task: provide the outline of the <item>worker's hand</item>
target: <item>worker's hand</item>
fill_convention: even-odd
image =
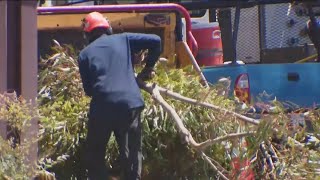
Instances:
[[[147,55],[148,51],[146,50],[141,50],[140,52],[133,54],[132,58],[133,60],[133,64],[143,64],[145,62],[145,58]]]
[[[145,81],[150,80],[155,76],[155,72],[154,72],[153,68],[147,67],[145,67],[138,75],[137,77],[142,80]]]

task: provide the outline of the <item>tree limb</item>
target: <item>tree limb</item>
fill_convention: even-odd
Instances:
[[[164,109],[167,113],[169,113],[177,125],[181,135],[185,142],[189,143],[193,146],[198,146],[198,143],[195,142],[190,133],[185,127],[182,120],[181,119],[174,109],[166,102],[160,94],[156,85],[154,84],[152,88],[150,87],[147,89],[150,94],[152,95],[153,99],[157,101]]]
[[[206,141],[201,143],[197,143],[193,138],[190,132],[189,131],[184,125],[182,120],[177,113],[174,108],[171,107],[163,98],[160,93],[159,88],[156,84],[150,85],[148,85],[142,81],[138,79],[139,86],[151,94],[154,100],[161,105],[164,109],[173,119],[177,126],[182,137],[184,141],[191,145],[191,146],[197,150],[203,150],[209,146],[213,145],[215,143],[223,141],[232,138],[237,137],[241,137],[251,135],[254,133],[252,132],[248,133],[232,134],[221,137],[214,139],[210,139]]]
[[[203,150],[212,145],[219,142],[235,138],[239,138],[255,134],[256,132],[253,131],[253,132],[234,133],[225,135],[225,136],[218,137],[214,139],[209,139],[201,143],[200,142],[198,147]]]
[[[203,152],[201,150],[201,155],[204,159],[205,160],[210,164],[213,169],[217,171],[217,172],[223,179],[228,180],[228,179],[223,173],[219,171],[217,167],[213,164],[209,157]]]
[[[195,99],[190,98],[183,96],[180,94],[164,88],[162,87],[157,86],[157,90],[162,94],[170,97],[177,100],[195,105],[197,105],[211,109],[227,113],[228,114],[232,115],[245,122],[255,125],[259,125],[259,121],[254,119],[224,108],[205,102],[201,102]],[[155,86],[156,85],[147,84],[141,80],[137,79],[137,81],[140,87],[141,88],[148,92],[152,95],[153,93],[153,86]],[[296,146],[301,149],[305,146],[296,140],[290,137],[288,137],[290,140],[294,142]],[[274,133],[279,131],[277,129],[273,129]],[[161,98],[164,100],[162,97]],[[171,107],[169,104],[168,105]]]
[[[205,102],[201,102],[197,100],[183,96],[170,90],[160,87],[158,87],[159,90],[161,94],[163,94],[177,100],[188,103],[201,106],[204,107],[216,110],[221,111],[234,116],[245,122],[247,122],[254,125],[259,125],[260,122],[259,121],[252,118],[248,117],[245,116],[230,110]],[[294,142],[296,147],[300,148],[300,149],[304,147],[304,145],[299,142],[291,137],[287,137]],[[273,128],[272,130],[275,132],[278,132],[278,130]],[[149,86],[151,85],[147,85],[145,86]]]
[[[159,90],[161,94],[168,96],[174,99],[178,100],[195,105],[197,105],[208,108],[216,110],[225,112],[225,113],[233,115],[238,118],[244,121],[252,124],[257,125],[259,124],[259,121],[252,118],[247,117],[243,115],[237,113],[224,108],[204,102],[201,102],[197,100],[183,96],[170,90],[160,87],[158,87]],[[145,86],[149,86],[151,85],[147,85]]]
[[[220,165],[217,161],[212,158],[209,157],[211,161],[219,170],[219,171],[223,173],[224,172],[229,173],[225,168]]]
[[[200,152],[202,156],[220,176],[224,179],[228,179],[223,173],[219,171],[209,158],[209,157],[204,154],[203,150],[208,147],[215,143],[230,139],[235,138],[246,136],[254,134],[254,132],[247,132],[243,133],[231,134],[214,139],[210,139],[205,141],[201,143],[197,143],[193,138],[189,131],[184,125],[182,120],[177,113],[174,108],[171,107],[164,99],[161,95],[162,94],[169,96],[177,100],[204,107],[224,112],[233,115],[241,120],[249,123],[255,125],[259,125],[260,123],[259,121],[245,116],[227,109],[208,103],[204,102],[200,102],[194,99],[188,98],[164,88],[159,87],[155,84],[147,84],[141,80],[137,79],[139,86],[150,94],[151,94],[154,100],[161,105],[164,109],[173,119],[176,124],[181,135],[184,141],[188,143],[191,147]],[[292,140],[299,146],[304,146],[292,138],[288,137]],[[272,130],[275,132],[278,132],[277,128]]]

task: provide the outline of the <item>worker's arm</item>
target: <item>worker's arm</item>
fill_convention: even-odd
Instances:
[[[89,67],[88,61],[85,56],[84,56],[80,53],[79,57],[78,58],[79,70],[81,77],[83,85],[84,90],[87,96],[92,96],[92,85],[90,80]]]
[[[161,39],[159,36],[151,34],[130,33],[129,33],[128,32],[128,37],[132,54],[136,53],[142,50],[148,49],[148,54],[146,58],[145,57],[146,63],[145,67],[148,68],[153,68],[158,60],[161,53]]]

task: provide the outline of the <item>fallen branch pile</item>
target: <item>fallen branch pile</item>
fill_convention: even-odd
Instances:
[[[309,150],[302,137],[306,134],[303,128],[290,130],[287,125],[289,121],[286,114],[280,113],[276,115],[264,116],[259,120],[245,116],[236,110],[238,105],[235,101],[218,95],[220,90],[214,85],[204,89],[200,83],[198,74],[192,68],[180,69],[167,69],[164,63],[159,63],[156,70],[158,74],[154,79],[154,83],[150,84],[138,80],[146,102],[146,107],[142,116],[144,133],[143,144],[144,155],[143,174],[143,179],[207,179],[212,177],[216,179],[265,179],[296,179],[296,177],[314,177],[316,167],[310,167],[307,162],[316,162],[320,158],[317,142],[312,144],[313,150]],[[58,53],[41,61],[39,71],[39,94],[38,98],[40,118],[39,146],[40,158],[38,163],[41,175],[51,175],[58,179],[87,179],[83,162],[83,150],[86,132],[87,115],[90,99],[84,95],[78,70],[76,52],[71,48],[58,46]],[[111,137],[107,151],[107,162],[110,168],[117,170],[117,158],[118,151],[115,139]],[[13,117],[10,121],[14,125],[18,120],[12,116],[12,112],[3,109],[4,114],[8,117]],[[320,113],[309,114],[315,122],[319,121]],[[15,174],[22,168],[18,168],[10,174]],[[7,172],[5,176],[11,176]]]
[[[224,173],[220,172],[210,159],[204,152],[205,149],[211,146],[216,143],[220,143],[221,141],[225,141],[236,138],[241,138],[246,136],[253,135],[256,133],[255,131],[239,133],[229,134],[225,135],[225,136],[207,140],[199,143],[195,141],[188,129],[184,126],[183,121],[173,107],[169,106],[171,105],[165,101],[162,95],[187,103],[200,106],[214,110],[219,111],[230,114],[238,118],[238,120],[246,122],[257,126],[259,125],[259,121],[252,118],[247,117],[238,113],[204,102],[200,102],[194,99],[188,98],[164,88],[160,87],[155,84],[148,84],[138,79],[138,83],[141,88],[149,93],[157,103],[159,103],[165,110],[171,116],[175,123],[183,140],[200,153],[204,160],[206,160],[217,173],[224,179],[228,179],[226,175],[231,173]],[[268,156],[265,149],[262,149],[265,157],[268,161],[271,166],[270,167],[271,171],[275,170],[274,169],[273,161]],[[298,147],[303,147],[303,145],[290,137],[288,137],[295,142]],[[278,132],[277,128],[272,131]],[[260,145],[263,147],[265,145]],[[275,154],[276,155],[275,151],[273,151]]]

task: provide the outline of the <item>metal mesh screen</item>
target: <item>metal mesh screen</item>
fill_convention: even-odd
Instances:
[[[296,13],[299,8],[295,6],[291,8],[289,3],[285,3],[283,4],[274,4],[241,9],[240,21],[238,34],[237,47],[237,59],[247,63],[253,63],[260,62],[261,58],[261,50],[264,49],[286,48],[293,47],[300,47],[306,44],[312,44],[308,36],[302,34],[309,17]],[[231,12],[232,24],[234,29],[235,8],[231,8]]]
[[[262,11],[263,17],[265,23],[260,27],[263,27],[264,35],[264,40],[263,47],[268,49],[289,47],[303,45],[306,43],[311,43],[307,35],[302,37],[301,32],[304,28],[309,18],[305,16],[298,16],[294,11],[294,7],[289,10],[290,4],[278,4],[276,5],[268,5],[264,6]]]
[[[237,59],[242,61],[246,63],[250,63],[259,62],[260,60],[260,41],[259,20],[259,9],[257,6],[252,8],[241,9],[241,11],[239,27],[237,43]],[[231,13],[233,28],[234,26],[235,8],[232,8]]]

